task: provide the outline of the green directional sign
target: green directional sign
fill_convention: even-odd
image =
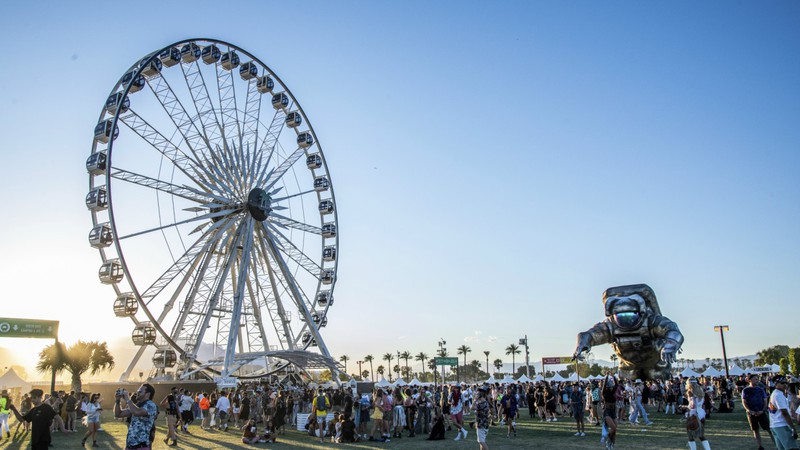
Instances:
[[[0,318],[0,337],[44,338],[57,338],[59,321],[29,319],[9,318]]]
[[[458,358],[456,357],[436,357],[435,356],[434,361],[436,365],[443,365],[456,366],[458,363]]]

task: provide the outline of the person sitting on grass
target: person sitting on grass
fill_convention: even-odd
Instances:
[[[277,438],[268,431],[263,434],[259,434],[257,431],[257,424],[253,419],[249,419],[242,427],[243,432],[242,437],[242,443],[253,445],[259,443],[269,442],[274,443]]]

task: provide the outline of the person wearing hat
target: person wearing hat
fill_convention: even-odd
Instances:
[[[759,427],[766,432],[772,437],[770,427],[770,422],[767,410],[768,396],[765,390],[758,385],[759,380],[757,374],[751,374],[748,379],[749,385],[742,390],[742,403],[747,415],[748,422],[750,426],[759,449],[763,450]]]
[[[787,385],[787,381],[785,377],[780,375],[773,378],[775,384],[775,388],[770,396],[768,406],[770,418],[770,426],[773,438],[778,450],[785,450],[798,449],[797,440],[797,431],[789,412],[788,400],[786,396]]]
[[[61,421],[60,418],[49,404],[43,402],[43,398],[44,392],[40,389],[34,389],[30,391],[31,401],[34,407],[24,415],[21,415],[13,404],[9,405],[10,410],[14,413],[17,420],[21,422],[26,421],[32,423],[31,442],[31,450],[46,450],[49,448],[51,441],[50,427],[53,420]],[[62,421],[60,428],[65,431]]]
[[[686,382],[686,395],[688,398],[688,406],[686,426],[688,439],[688,445],[691,450],[697,450],[696,441],[699,440],[704,450],[710,450],[710,445],[704,435],[704,425],[706,416],[706,412],[703,406],[705,394],[703,389],[696,380],[692,378]]]
[[[648,426],[652,424],[643,405],[642,401],[643,383],[641,379],[635,379],[631,400],[631,412],[628,419],[630,424],[638,423],[638,417],[641,416],[644,421],[644,425]]]

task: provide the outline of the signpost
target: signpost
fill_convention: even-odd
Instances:
[[[55,349],[59,351],[58,338],[58,330],[59,322],[57,321],[30,319],[10,318],[0,318],[0,337],[29,338],[51,338],[55,340]],[[56,374],[54,366],[51,379],[51,392],[55,391],[55,382]]]
[[[572,363],[573,359],[572,357],[542,357],[542,376],[545,376],[546,372],[545,366],[547,365],[568,364]],[[577,369],[576,372],[577,374]]]
[[[434,357],[434,361],[435,365],[439,366],[440,365],[456,366],[458,363],[458,358],[456,357]]]

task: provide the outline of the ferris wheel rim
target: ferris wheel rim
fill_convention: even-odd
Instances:
[[[149,305],[143,299],[143,295],[125,257],[125,252],[119,239],[112,192],[112,159],[115,140],[111,138],[106,149],[107,159],[107,168],[104,178],[108,201],[108,223],[112,230],[117,257],[129,284],[143,313],[167,345],[183,357],[187,355],[185,348],[172,339],[169,332],[162,327],[162,323],[150,309]],[[285,93],[292,98],[294,107],[304,117],[306,126],[313,137],[317,152],[324,164],[324,168],[330,184],[329,197],[335,204],[335,193],[322,146],[319,141],[312,124],[299,102],[285,83],[273,70],[256,56],[236,45],[222,40],[211,38],[194,38],[181,40],[150,53],[133,64],[126,73],[133,71],[133,77],[140,77],[146,65],[158,58],[161,53],[183,45],[200,42],[211,44],[218,44],[248,57],[279,83]],[[121,78],[115,85],[110,95],[121,91],[123,97],[129,96],[133,83],[124,84]],[[120,118],[120,105],[110,115],[112,133],[119,126]],[[103,223],[98,218],[97,211],[92,211],[93,227]],[[329,223],[338,224],[338,210],[334,209]],[[104,263],[110,261],[103,248],[98,248]],[[336,233],[333,244],[338,251],[340,249],[339,234]],[[298,338],[304,330],[315,328],[309,322],[297,334]],[[334,260],[332,269],[334,274],[338,273],[338,258]],[[326,319],[330,306],[329,302],[321,311]],[[336,282],[336,276],[328,288],[332,295]],[[121,294],[119,287],[116,283],[112,284],[117,296]],[[90,188],[95,188],[95,177],[90,176]],[[98,123],[106,116],[106,110],[101,110]],[[322,283],[320,278],[314,292],[320,292]],[[92,147],[93,153],[98,149],[98,142],[94,141]],[[129,317],[138,325],[137,317],[133,315]],[[306,349],[310,346],[309,342],[300,347]],[[201,363],[195,358],[194,363]],[[323,238],[322,246],[326,245]]]

